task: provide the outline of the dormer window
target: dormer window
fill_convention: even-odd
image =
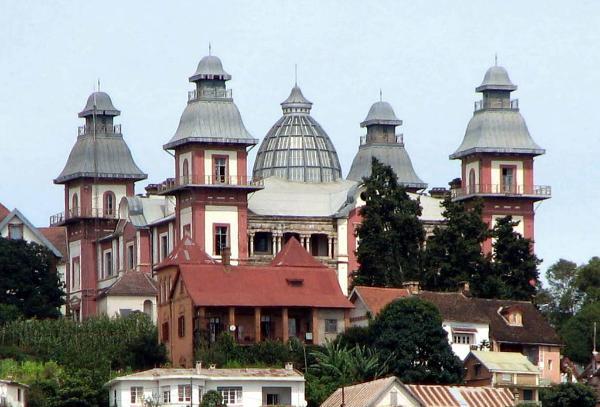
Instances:
[[[508,325],[512,326],[523,327],[523,320],[522,311],[515,307],[503,307],[499,309],[499,313],[504,319]]]
[[[23,224],[9,224],[8,227],[8,235],[9,239],[19,240],[23,239]]]

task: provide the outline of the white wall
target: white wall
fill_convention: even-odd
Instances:
[[[407,395],[407,391],[399,387],[398,385],[394,384],[391,388],[386,391],[376,402],[373,406],[380,407],[400,406],[405,407],[418,407],[421,405],[419,403],[415,402],[413,398]],[[396,391],[397,397],[397,404],[392,405],[391,400],[392,402],[391,393]]]
[[[523,165],[523,161],[497,161],[495,160],[491,162],[491,183],[494,185],[501,185],[501,175],[500,166],[516,166],[517,168],[515,180],[515,183],[519,186],[524,184]]]
[[[108,191],[112,191],[115,195],[114,209],[115,217],[118,213],[118,205],[122,198],[126,196],[126,185],[117,185],[113,184],[105,185],[100,184],[98,185],[92,185],[92,208],[95,209],[97,208],[99,213],[103,213],[104,209],[103,207],[104,203],[104,193]],[[81,202],[80,205],[81,208]]]
[[[24,407],[25,405],[26,394],[27,390],[24,386],[13,383],[0,382],[0,401],[5,401],[7,406],[16,407]]]
[[[464,184],[468,189],[469,185],[469,179],[470,181],[469,175],[472,168],[474,170],[475,178],[475,185],[479,185],[479,162],[475,161],[470,163],[465,166],[465,177]]]
[[[344,310],[336,309],[322,309],[318,311],[318,329],[319,335],[318,340],[319,344],[324,344],[328,340],[334,340],[337,336],[339,334],[344,332],[346,328],[344,318]],[[333,319],[337,320],[337,333],[325,333],[325,319]]]
[[[229,240],[231,252],[231,259],[239,259],[238,240],[238,211],[236,206],[221,206],[207,205],[205,209],[205,251],[207,253],[215,258],[219,259],[221,257],[214,255],[214,224],[229,224]]]
[[[98,305],[100,311],[110,317],[114,317],[120,315],[120,309],[129,309],[133,311],[145,312],[143,306],[144,302],[148,300],[152,302],[152,313],[151,317],[153,322],[156,322],[157,316],[156,297],[148,296],[109,296],[111,295],[102,298]]]
[[[213,176],[212,159],[212,155],[217,155],[228,156],[228,175],[232,177],[235,184],[237,173],[237,151],[209,150],[205,150],[204,155],[204,171],[206,176]]]
[[[463,361],[469,353],[471,345],[480,345],[483,341],[487,341],[490,345],[489,330],[489,325],[481,323],[474,323],[450,321],[444,321],[442,326],[448,335],[448,341],[451,346],[454,353]],[[464,328],[475,329],[474,338],[474,342],[471,344],[454,344],[453,339],[452,328]]]
[[[369,312],[367,308],[361,299],[358,296],[355,302],[354,301],[355,308],[351,309],[349,313],[350,319],[350,327],[367,327],[369,324],[369,320],[367,317],[368,312]],[[363,318],[357,321],[353,321],[353,318]]]
[[[189,225],[190,225],[190,230],[192,234],[192,236],[194,235],[194,231],[192,219],[192,210],[193,209],[191,207],[183,208],[180,210],[180,227],[179,236],[181,240],[183,238],[184,230],[184,226]]]

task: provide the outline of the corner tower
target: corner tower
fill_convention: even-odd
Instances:
[[[452,193],[453,199],[471,202],[478,197],[484,201],[483,218],[492,228],[496,219],[509,215],[520,222],[517,231],[526,238],[534,240],[534,203],[551,197],[551,187],[534,185],[534,157],[545,153],[544,149],[537,145],[530,135],[524,119],[519,110],[518,99],[511,100],[511,93],[517,89],[510,79],[506,69],[500,66],[492,66],[485,74],[482,84],[475,89],[484,95],[481,101],[475,102],[474,113],[467,127],[462,144],[449,158],[462,160],[461,183],[453,186]],[[484,243],[484,252],[492,252],[491,239]]]
[[[209,55],[201,59],[195,72],[188,80],[195,85],[195,89],[189,92],[187,105],[183,112],[175,135],[162,147],[166,150],[174,150],[175,164],[175,178],[167,180],[160,187],[161,193],[176,196],[176,242],[187,235],[208,253],[216,258],[221,258],[229,249],[232,259],[244,259],[248,257],[247,226],[247,194],[262,188],[247,177],[247,149],[257,144],[258,140],[252,137],[244,126],[239,110],[233,101],[231,90],[226,88],[226,82],[232,78],[223,68],[221,60],[215,56]]]
[[[347,179],[359,182],[371,174],[372,158],[375,158],[384,164],[391,166],[398,178],[398,182],[410,192],[415,192],[426,188],[427,184],[422,181],[415,172],[410,158],[405,148],[403,134],[396,134],[396,127],[402,125],[402,121],[397,118],[391,105],[383,100],[372,104],[367,116],[360,126],[367,129],[367,135],[361,137],[359,150],[352,163]]]
[[[103,281],[110,283],[116,276],[116,248],[99,245],[99,239],[114,231],[118,216],[118,204],[124,196],[135,196],[134,183],[147,177],[136,164],[121,132],[121,125],[114,125],[114,118],[120,115],[120,111],[115,108],[109,95],[104,92],[95,92],[88,97],[86,105],[78,117],[85,119],[85,125],[79,127],[77,140],[70,153],[66,165],[54,182],[65,186],[64,211],[51,217],[50,222],[51,226],[66,225],[69,250],[69,267],[66,279],[67,283],[68,305],[75,318],[84,318],[96,314],[96,294]]]

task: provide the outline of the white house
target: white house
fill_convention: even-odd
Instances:
[[[29,386],[10,380],[0,380],[0,406],[22,407],[26,407],[26,392]]]
[[[146,401],[158,402],[162,406],[199,406],[204,394],[211,390],[219,391],[228,407],[258,407],[272,405],[281,405],[297,407],[305,407],[305,378],[288,363],[284,369],[217,369],[212,366],[207,368],[199,364],[193,369],[158,368],[116,378],[108,382],[110,407],[118,407],[143,406]]]

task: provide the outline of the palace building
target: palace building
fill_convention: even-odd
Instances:
[[[147,176],[136,164],[118,125],[112,122],[120,113],[106,92],[93,92],[79,116],[85,120],[65,166],[54,182],[65,186],[64,211],[51,218],[51,226],[66,226],[68,245],[66,280],[69,310],[76,319],[103,313],[111,315],[139,311],[158,316],[159,323],[165,322],[156,310],[177,293],[156,275],[177,274],[164,271],[164,264],[196,258],[202,265],[183,267],[180,280],[194,301],[189,313],[208,312],[211,304],[204,304],[202,290],[190,289],[205,267],[221,274],[224,266],[245,279],[253,273],[292,273],[292,286],[302,273],[274,264],[286,247],[298,245],[316,260],[319,272],[306,270],[306,275],[333,276],[336,286],[327,283],[329,299],[348,294],[350,274],[358,268],[355,252],[358,243],[354,232],[361,221],[361,179],[370,174],[372,156],[392,167],[411,197],[419,200],[423,208],[422,219],[428,232],[443,222],[441,203],[447,190],[436,188],[426,193],[427,184],[417,175],[405,144],[411,140],[396,131],[403,124],[387,101],[375,102],[360,125],[367,133],[356,138],[358,150],[345,179],[339,157],[324,127],[313,117],[313,106],[296,83],[282,105],[282,115],[260,141],[248,131],[226,83],[232,78],[215,55],[203,57],[189,80],[193,87],[188,94],[188,101],[172,137],[166,137],[163,148],[174,155],[173,176],[159,184],[146,185],[144,195],[134,195],[134,184]],[[519,232],[533,239],[533,203],[549,197],[550,187],[538,187],[533,184],[533,158],[545,151],[532,141],[516,102],[509,97],[515,89],[503,67],[491,67],[477,91],[484,94],[466,131],[463,143],[451,157],[462,161],[461,183],[453,183],[453,199],[470,201],[481,196],[485,203],[485,221],[509,214],[521,221]],[[221,304],[228,312],[218,316],[219,321],[244,319],[246,311],[260,308],[258,290],[270,289],[251,284],[238,285],[239,290],[256,290],[249,298],[255,298],[257,303]],[[263,336],[253,310],[242,339],[255,340]],[[281,319],[286,304],[269,304],[270,317]],[[261,142],[250,174],[247,151]],[[310,304],[302,304],[306,311],[297,316],[313,322]],[[185,242],[193,247],[172,258]],[[277,337],[287,336],[280,320]],[[208,322],[206,314],[195,321]],[[304,335],[313,327],[304,324]],[[286,327],[300,332],[300,325]]]

